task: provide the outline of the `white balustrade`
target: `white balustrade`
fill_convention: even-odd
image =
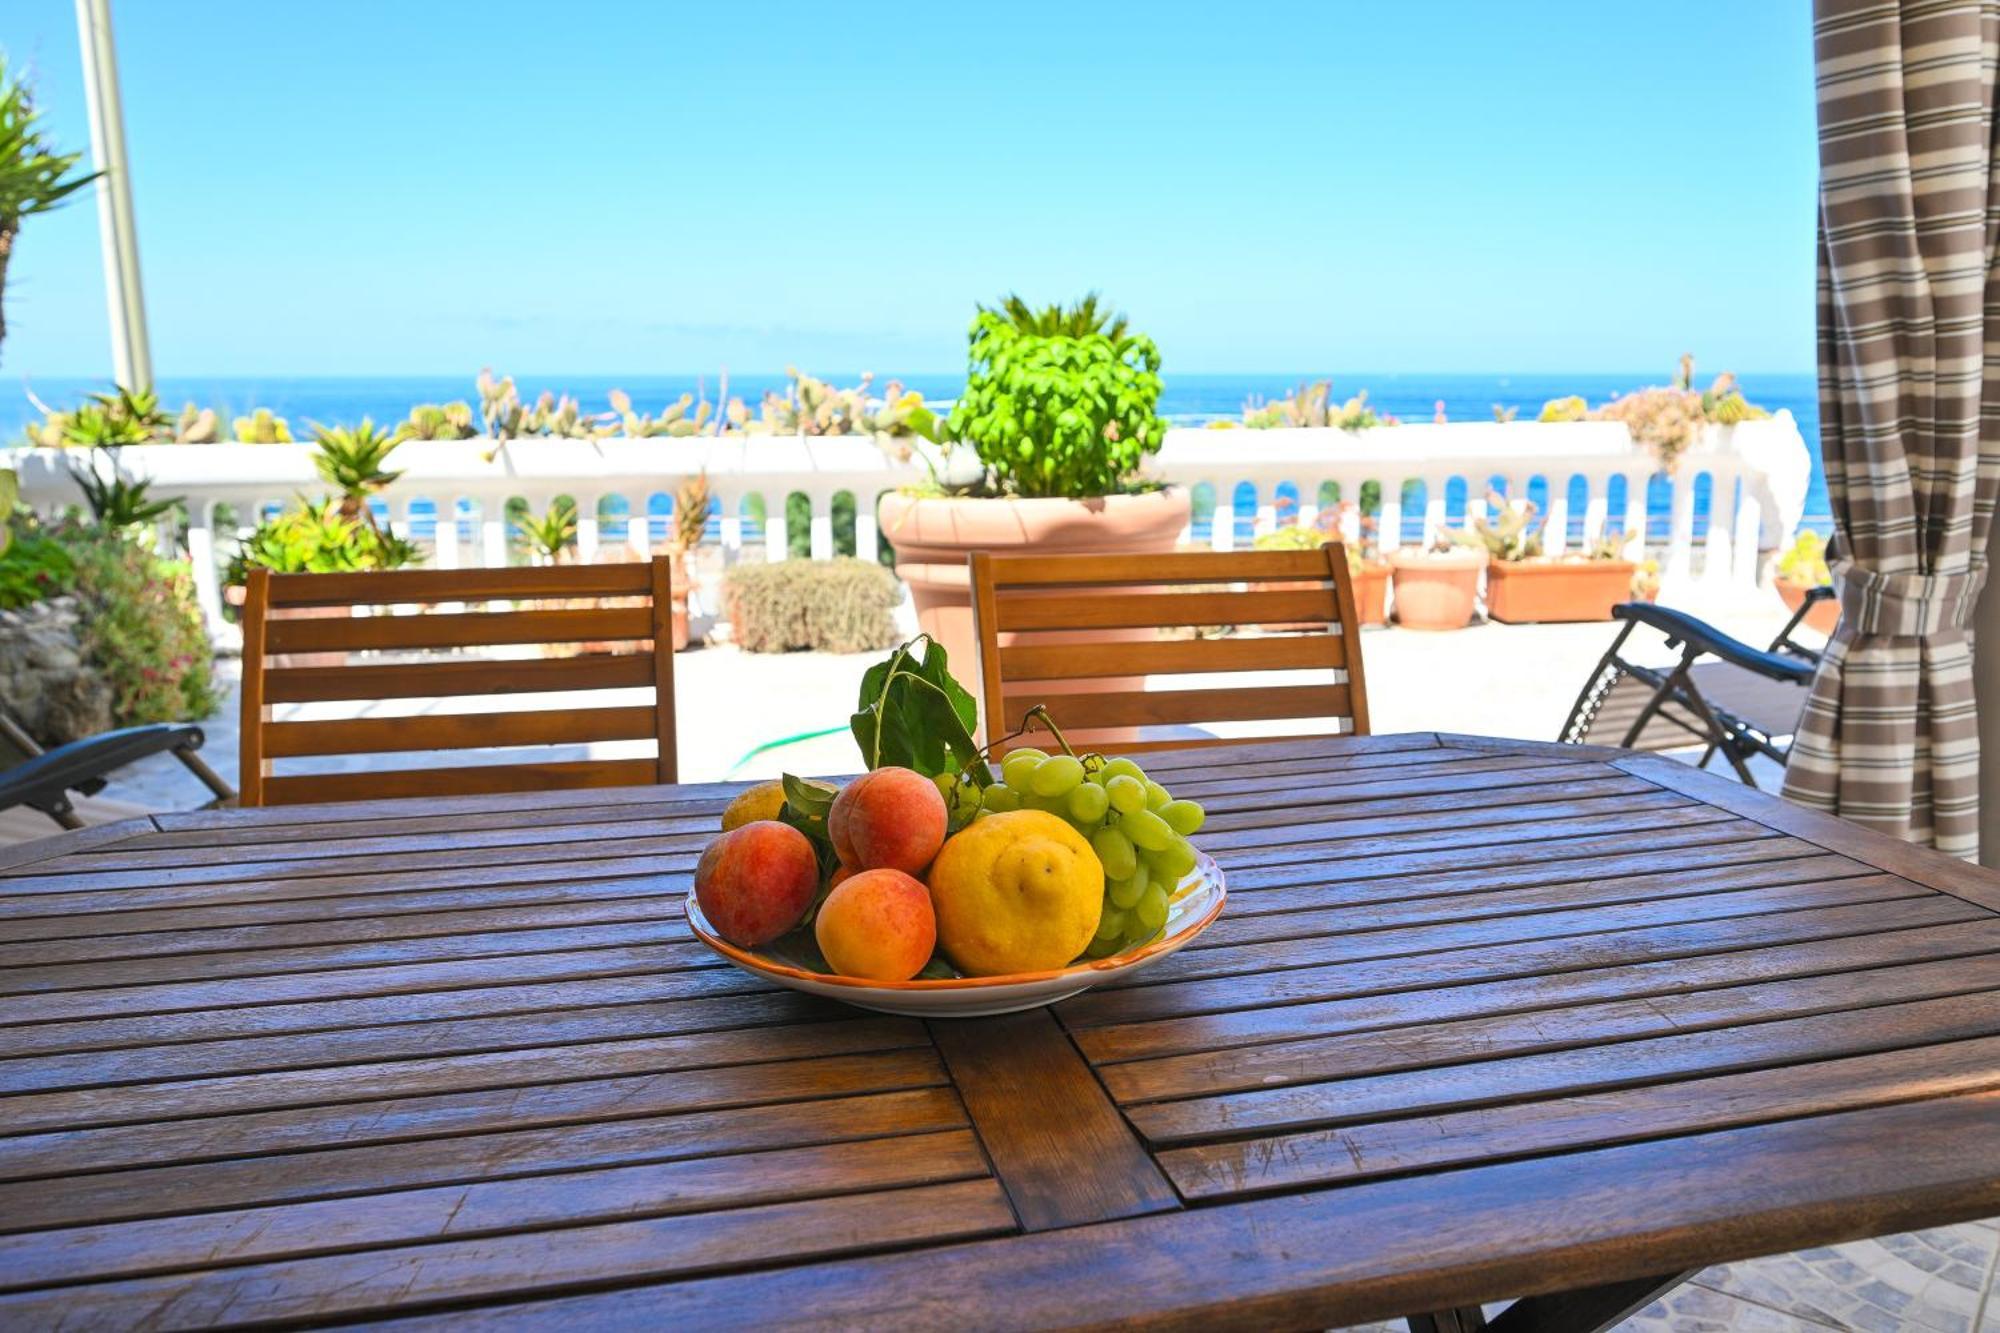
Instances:
[[[798,538],[815,559],[844,550],[873,560],[882,540],[874,516],[876,496],[921,477],[920,464],[895,462],[867,438],[726,437],[581,440],[409,441],[396,450],[390,513],[400,531],[428,536],[435,566],[502,565],[510,559],[507,505],[517,499],[539,515],[559,495],[577,500],[579,556],[605,558],[623,521],[623,546],[640,558],[655,549],[653,501],[697,473],[707,473],[723,562],[760,558],[753,525],[762,506],[762,559],[783,561],[793,547],[790,496],[807,496],[810,514]],[[1582,479],[1582,538],[1587,545],[1619,525],[1628,536],[1646,532],[1651,463],[1618,422],[1414,424],[1355,433],[1326,430],[1172,430],[1147,471],[1201,499],[1188,538],[1225,551],[1239,546],[1238,517],[1259,534],[1286,520],[1312,525],[1322,519],[1328,487],[1353,503],[1371,483],[1380,490],[1377,537],[1384,551],[1405,545],[1404,522],[1419,520],[1425,543],[1484,508],[1488,480],[1501,478],[1511,498],[1546,486],[1550,550],[1568,549],[1575,480]],[[1665,530],[1650,546],[1668,588],[1698,578],[1705,587],[1755,587],[1759,553],[1786,540],[1800,521],[1809,458],[1789,413],[1708,432],[1680,461]],[[219,568],[260,517],[299,495],[320,492],[307,445],[129,446],[118,461],[127,475],[152,479],[154,495],[185,498],[199,601],[213,624],[220,624]],[[61,451],[15,450],[9,463],[19,471],[23,502],[52,515],[82,501]],[[1705,536],[1696,552],[1696,484],[1705,475],[1709,498]],[[853,500],[852,534],[834,530],[835,505]],[[1622,478],[1624,513],[1615,512],[1612,478]],[[216,531],[224,506],[234,515],[230,531]],[[1349,513],[1341,525],[1358,538],[1358,519]]]

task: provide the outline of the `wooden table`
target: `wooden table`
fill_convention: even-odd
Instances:
[[[1994,877],[1654,757],[1454,736],[1406,735],[1152,756],[1149,765],[1213,812],[1200,841],[1227,867],[1230,908],[1199,944],[1126,985],[1021,1016],[923,1025],[778,993],[718,963],[687,935],[679,900],[730,787],[716,785],[157,816],[7,851],[0,866],[0,1326],[86,1328],[373,1319],[406,1312],[461,1326],[663,1328],[789,1324],[984,1327],[1141,1322],[1190,1327],[1320,1327],[1431,1310],[1418,1325],[1474,1325],[1474,1303],[1526,1296],[1500,1326],[1594,1327],[1702,1264],[2000,1213],[2000,894]]]

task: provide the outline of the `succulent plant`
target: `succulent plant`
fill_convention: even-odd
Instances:
[[[216,442],[220,436],[220,417],[213,409],[199,408],[191,401],[186,403],[172,428],[172,438],[175,443],[199,444]]]
[[[490,368],[482,368],[476,381],[480,404],[480,417],[486,435],[497,440],[507,440],[521,435],[524,412],[512,377],[506,377],[496,380]]]
[[[1536,420],[1546,423],[1582,421],[1589,416],[1588,404],[1581,396],[1573,395],[1546,401]]]
[[[317,447],[313,462],[321,478],[340,492],[340,510],[345,518],[374,527],[374,518],[366,502],[371,496],[385,489],[403,475],[400,471],[388,471],[384,464],[401,441],[400,436],[378,429],[368,417],[356,428],[313,427]]]
[[[248,417],[236,417],[232,424],[233,437],[238,441],[246,443],[269,444],[294,442],[287,420],[277,416],[268,408],[257,408]]]
[[[1514,422],[1518,418],[1519,409],[1517,405],[1504,406],[1495,402],[1492,407],[1493,418],[1496,423],[1507,424]]]
[[[473,423],[473,410],[467,402],[457,401],[447,404],[421,404],[414,407],[395,433],[397,439],[448,440],[470,438],[477,433]]]
[[[1487,500],[1495,516],[1474,515],[1468,528],[1450,532],[1450,538],[1454,544],[1486,550],[1491,558],[1502,561],[1518,561],[1540,556],[1543,552],[1543,530],[1545,523],[1533,501],[1525,498],[1513,501],[1497,492],[1489,492]]]
[[[673,514],[675,529],[675,549],[685,553],[697,549],[704,537],[712,500],[712,492],[705,470],[683,482],[676,490]]]
[[[577,504],[569,496],[557,496],[551,500],[543,516],[537,519],[529,512],[516,517],[517,540],[535,563],[552,564],[561,562],[572,552],[579,525]]]
[[[276,573],[316,573],[390,569],[421,562],[423,552],[414,543],[345,516],[338,500],[330,497],[317,501],[300,500],[296,505],[261,523],[249,537],[243,540],[229,562],[225,581],[236,586],[244,582],[248,569],[263,568]]]

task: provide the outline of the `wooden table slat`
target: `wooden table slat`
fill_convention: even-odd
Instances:
[[[2000,1212],[2000,878],[1662,759],[1603,749],[1428,733],[1273,742],[1144,755],[1144,765],[1211,812],[1198,840],[1226,869],[1231,903],[1207,935],[1134,977],[1013,1017],[917,1023],[769,988],[699,947],[679,913],[695,861],[737,783],[165,814],[0,853],[0,1324],[73,1328],[431,1318],[455,1327],[1157,1324],[1164,1327],[1330,1326],[1540,1294],[1550,1312],[1620,1301],[1703,1264]]]

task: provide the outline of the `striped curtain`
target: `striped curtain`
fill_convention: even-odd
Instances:
[[[1797,801],[1965,858],[1978,855],[1978,743],[1968,625],[1986,574],[1986,539],[2000,481],[2000,375],[1988,375],[1988,360],[2000,352],[2000,281],[1995,265],[2000,203],[1994,136],[1996,44],[2000,44],[2000,0],[1815,0],[1815,35],[1820,156],[1818,320],[1822,447],[1840,554],[1833,570],[1843,616],[1812,687],[1786,775],[1784,794]]]

